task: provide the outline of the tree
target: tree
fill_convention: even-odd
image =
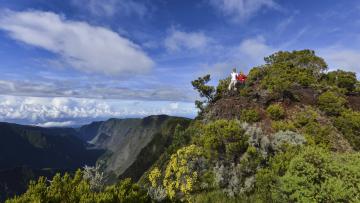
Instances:
[[[206,105],[214,100],[215,96],[215,88],[212,86],[205,85],[210,81],[210,76],[209,74],[202,77],[200,77],[196,80],[192,81],[191,83],[195,90],[197,90],[199,93],[200,97],[205,98],[205,100],[203,101],[196,100],[195,103],[196,107],[200,110],[200,114],[204,109]]]
[[[341,70],[337,70],[337,71],[328,72],[327,77],[331,85],[332,84],[337,85],[338,87],[347,89],[349,91],[353,91],[356,87],[357,80],[356,78],[356,74],[353,72],[349,72]]]
[[[316,56],[314,51],[312,50],[303,50],[299,51],[294,51],[290,52],[286,51],[281,51],[264,58],[265,62],[269,65],[280,64],[285,64],[290,67],[294,68],[307,69],[311,71],[315,77],[319,77],[321,72],[327,70],[327,65],[325,61],[320,57]]]

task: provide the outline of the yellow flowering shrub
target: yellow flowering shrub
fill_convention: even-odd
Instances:
[[[182,196],[186,196],[192,192],[197,186],[195,185],[198,183],[199,173],[201,171],[201,167],[205,162],[204,153],[202,148],[195,145],[189,145],[191,146],[184,147],[180,149],[174,154],[172,155],[168,164],[165,171],[165,175],[163,183],[169,197],[172,199],[177,195]]]

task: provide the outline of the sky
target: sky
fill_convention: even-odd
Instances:
[[[356,0],[341,1],[335,0],[306,0],[300,1],[276,0],[85,0],[0,0],[0,121],[21,123],[48,127],[53,126],[73,126],[110,118],[142,117],[157,114],[165,114],[193,118],[197,113],[194,103],[197,95],[190,82],[200,76],[210,73],[212,78],[211,84],[216,84],[217,80],[227,76],[233,67],[246,72],[255,66],[263,64],[263,58],[279,50],[290,50],[311,49],[326,60],[330,70],[342,69],[360,73],[360,1]]]

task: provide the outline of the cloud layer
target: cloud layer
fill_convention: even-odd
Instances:
[[[181,102],[149,101],[144,101],[130,100],[126,101],[112,100],[90,99],[62,98],[64,97],[46,98],[13,96],[0,96],[0,121],[15,122],[19,123],[32,124],[49,127],[50,126],[57,126],[76,125],[90,122],[94,120],[101,120],[113,117],[142,117],[150,115],[164,114],[191,117],[193,117],[196,111],[193,103]]]
[[[28,81],[10,80],[0,80],[0,95],[26,96],[47,97],[69,97],[80,98],[113,99],[159,101],[159,100],[166,101],[192,101],[192,95],[186,93],[184,89],[169,86],[165,87],[144,88],[133,88],[117,86],[106,83],[98,83],[94,82],[90,84],[88,83],[84,84],[79,82],[67,85],[67,81],[63,81],[39,82]]]
[[[33,11],[20,12],[6,11],[0,17],[0,29],[7,31],[12,38],[21,42],[47,50],[58,55],[61,61],[80,71],[100,73],[108,75],[118,75],[126,73],[140,73],[147,72],[153,67],[154,63],[140,47],[129,40],[106,28],[89,25],[88,23],[68,20],[64,17],[51,12]]]

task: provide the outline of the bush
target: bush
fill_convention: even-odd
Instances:
[[[240,116],[241,114],[241,121],[244,121],[250,123],[258,122],[260,120],[260,116],[257,110],[253,109],[244,109],[243,111],[242,109]]]
[[[269,106],[268,107],[266,110],[271,119],[275,120],[279,120],[283,118],[284,118],[285,114],[285,111],[283,107],[279,104],[273,104]]]
[[[327,65],[325,61],[321,58],[315,55],[315,52],[311,50],[302,50],[298,51],[291,51],[293,52],[281,51],[264,58],[265,62],[269,65],[278,64],[284,64],[290,67],[294,68],[307,70],[311,71],[312,75],[316,76],[320,76],[321,72],[327,69]]]
[[[252,84],[258,80],[262,79],[262,76],[263,78],[265,72],[263,68],[259,67],[255,67],[251,69],[248,75],[248,79],[247,80],[249,84]]]
[[[338,154],[330,153],[320,148],[306,148],[297,156],[292,159],[284,176],[279,178],[280,186],[278,192],[277,190],[278,196],[282,198],[282,202],[356,202],[360,197],[360,154]]]
[[[231,159],[239,156],[246,151],[248,145],[247,143],[248,137],[243,133],[245,132],[240,125],[239,121],[233,120],[227,121],[229,120],[217,120],[217,121],[210,123],[205,126],[202,134],[201,135],[201,139],[199,144],[203,145],[207,153],[211,157],[216,158],[219,156],[223,158],[227,158]]]
[[[336,85],[341,88],[343,88],[349,91],[353,91],[356,87],[357,79],[356,80],[356,75],[354,72],[350,72],[339,70],[335,71],[333,71],[328,73],[327,75],[329,83],[332,84]]]
[[[195,145],[189,145],[191,146],[184,147],[180,149],[174,154],[172,155],[168,164],[166,167],[164,179],[163,184],[170,199],[179,198],[189,198],[189,195],[194,191],[200,188],[199,178],[207,167],[203,149]]]
[[[320,110],[324,111],[327,115],[334,116],[336,116],[340,114],[345,108],[346,99],[344,98],[340,95],[330,91],[327,91],[320,95],[318,99],[318,105],[320,109]]]
[[[295,126],[298,127],[302,127],[308,124],[313,122],[317,122],[317,119],[319,116],[317,112],[310,108],[308,108],[304,111],[299,112],[295,115],[294,122]]]
[[[352,147],[356,150],[360,150],[360,112],[356,112],[348,110],[341,113],[341,116],[335,118],[334,123],[335,127],[339,129],[345,136],[345,137],[349,142]]]
[[[256,179],[256,186],[257,196],[264,202],[355,202],[360,198],[359,193],[360,187],[360,153],[350,154],[331,153],[321,148],[309,147],[304,148],[288,148],[282,152],[276,154],[274,158],[270,160],[268,168],[261,169],[257,172]]]
[[[273,140],[271,141],[271,145],[273,149],[279,151],[277,150],[281,149],[282,145],[286,144],[295,145],[302,145],[306,143],[306,140],[304,136],[300,134],[290,131],[279,131],[273,135]]]
[[[291,131],[295,131],[296,128],[295,127],[293,123],[294,122],[288,121],[272,121],[271,124],[272,129],[276,132],[281,131],[285,131],[289,130]]]
[[[83,172],[79,170],[72,178],[69,174],[62,175],[58,174],[53,177],[52,181],[47,181],[45,177],[40,177],[38,181],[31,181],[26,192],[23,195],[15,197],[6,201],[8,203],[37,202],[87,202],[102,202],[106,203],[117,202],[150,202],[150,199],[147,195],[145,190],[141,189],[138,185],[133,183],[130,179],[125,179],[114,185],[106,187],[103,191],[93,191],[89,182],[83,178]]]

